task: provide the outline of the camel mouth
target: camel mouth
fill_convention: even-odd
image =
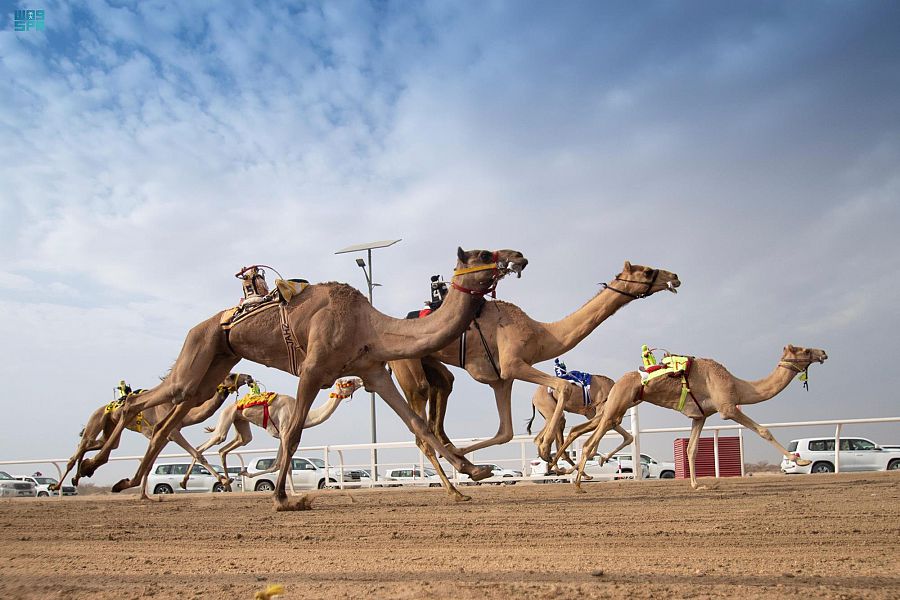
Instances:
[[[680,284],[680,281],[674,280],[676,281],[668,281],[667,284],[666,290],[674,294],[677,294],[677,288]]]
[[[527,261],[511,261],[507,262],[501,262],[497,267],[505,273],[511,272],[516,274],[517,278],[521,278],[522,272],[527,265]]]

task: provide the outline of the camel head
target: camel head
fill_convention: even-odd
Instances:
[[[825,350],[795,346],[788,344],[783,350],[782,361],[795,365],[802,370],[806,368],[814,362],[823,363],[828,358]]]
[[[251,385],[254,381],[253,377],[249,374],[231,373],[229,375],[220,386],[220,390],[224,389],[230,393],[235,392],[242,386],[247,385]]]
[[[527,266],[528,261],[521,252],[513,250],[499,250],[495,251],[481,250],[464,251],[460,246],[458,250],[458,261],[451,286],[458,290],[475,295],[483,295],[493,291],[498,281],[511,271],[521,278],[521,271]]]
[[[634,265],[628,261],[625,261],[622,272],[618,274],[613,282],[604,286],[621,294],[635,298],[643,298],[664,290],[676,293],[681,283],[676,274],[665,270],[639,265]]]
[[[346,377],[340,379],[335,382],[335,386],[337,391],[331,394],[332,397],[337,397],[343,399],[350,398],[354,392],[363,387],[363,380],[357,377]]]

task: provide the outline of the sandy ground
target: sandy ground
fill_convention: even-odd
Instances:
[[[724,480],[714,489],[693,493],[684,481],[590,483],[587,494],[576,495],[569,484],[466,487],[473,501],[454,505],[438,488],[314,492],[314,510],[296,513],[275,513],[267,493],[166,496],[162,502],[141,502],[137,497],[104,495],[71,499],[0,500],[0,598],[249,598],[273,582],[285,585],[284,598],[688,598],[900,598],[900,472],[809,476],[769,476]]]

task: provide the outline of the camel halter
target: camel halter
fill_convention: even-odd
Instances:
[[[599,283],[602,287],[634,299],[641,299],[650,296],[652,288],[658,277],[659,273],[659,269],[654,269],[652,272],[652,278],[648,281],[640,281],[620,278],[617,274],[614,281],[643,284],[647,286],[646,290],[644,292],[637,294],[633,294],[629,292],[617,289],[606,283]]]
[[[812,362],[812,359],[783,359],[779,362],[779,366],[793,371],[800,374],[799,375],[798,379],[803,382],[804,389],[809,392],[808,375],[808,369]],[[800,368],[795,363],[806,363],[805,368]]]
[[[217,388],[217,393],[221,393],[226,392],[229,394],[237,392],[239,386],[237,382],[239,381],[242,374],[236,374],[238,375],[234,378],[234,382],[228,385],[223,384],[219,384]]]
[[[483,297],[490,292],[492,298],[496,298],[496,286],[501,276],[498,261],[498,253],[494,252],[492,259],[494,262],[484,265],[463,268],[454,270],[453,274],[453,278],[466,274],[480,271],[489,270],[494,271],[491,281],[491,285],[484,291],[473,290],[459,285],[451,279],[451,286],[458,291],[475,296]]]

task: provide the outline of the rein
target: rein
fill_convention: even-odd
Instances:
[[[625,279],[620,278],[617,274],[614,281],[643,284],[647,286],[646,290],[644,292],[637,294],[633,294],[629,292],[617,289],[606,283],[599,284],[605,289],[608,289],[633,299],[641,299],[651,295],[651,290],[657,279],[659,274],[659,269],[654,269],[652,273],[652,278],[648,281],[641,281]]]

